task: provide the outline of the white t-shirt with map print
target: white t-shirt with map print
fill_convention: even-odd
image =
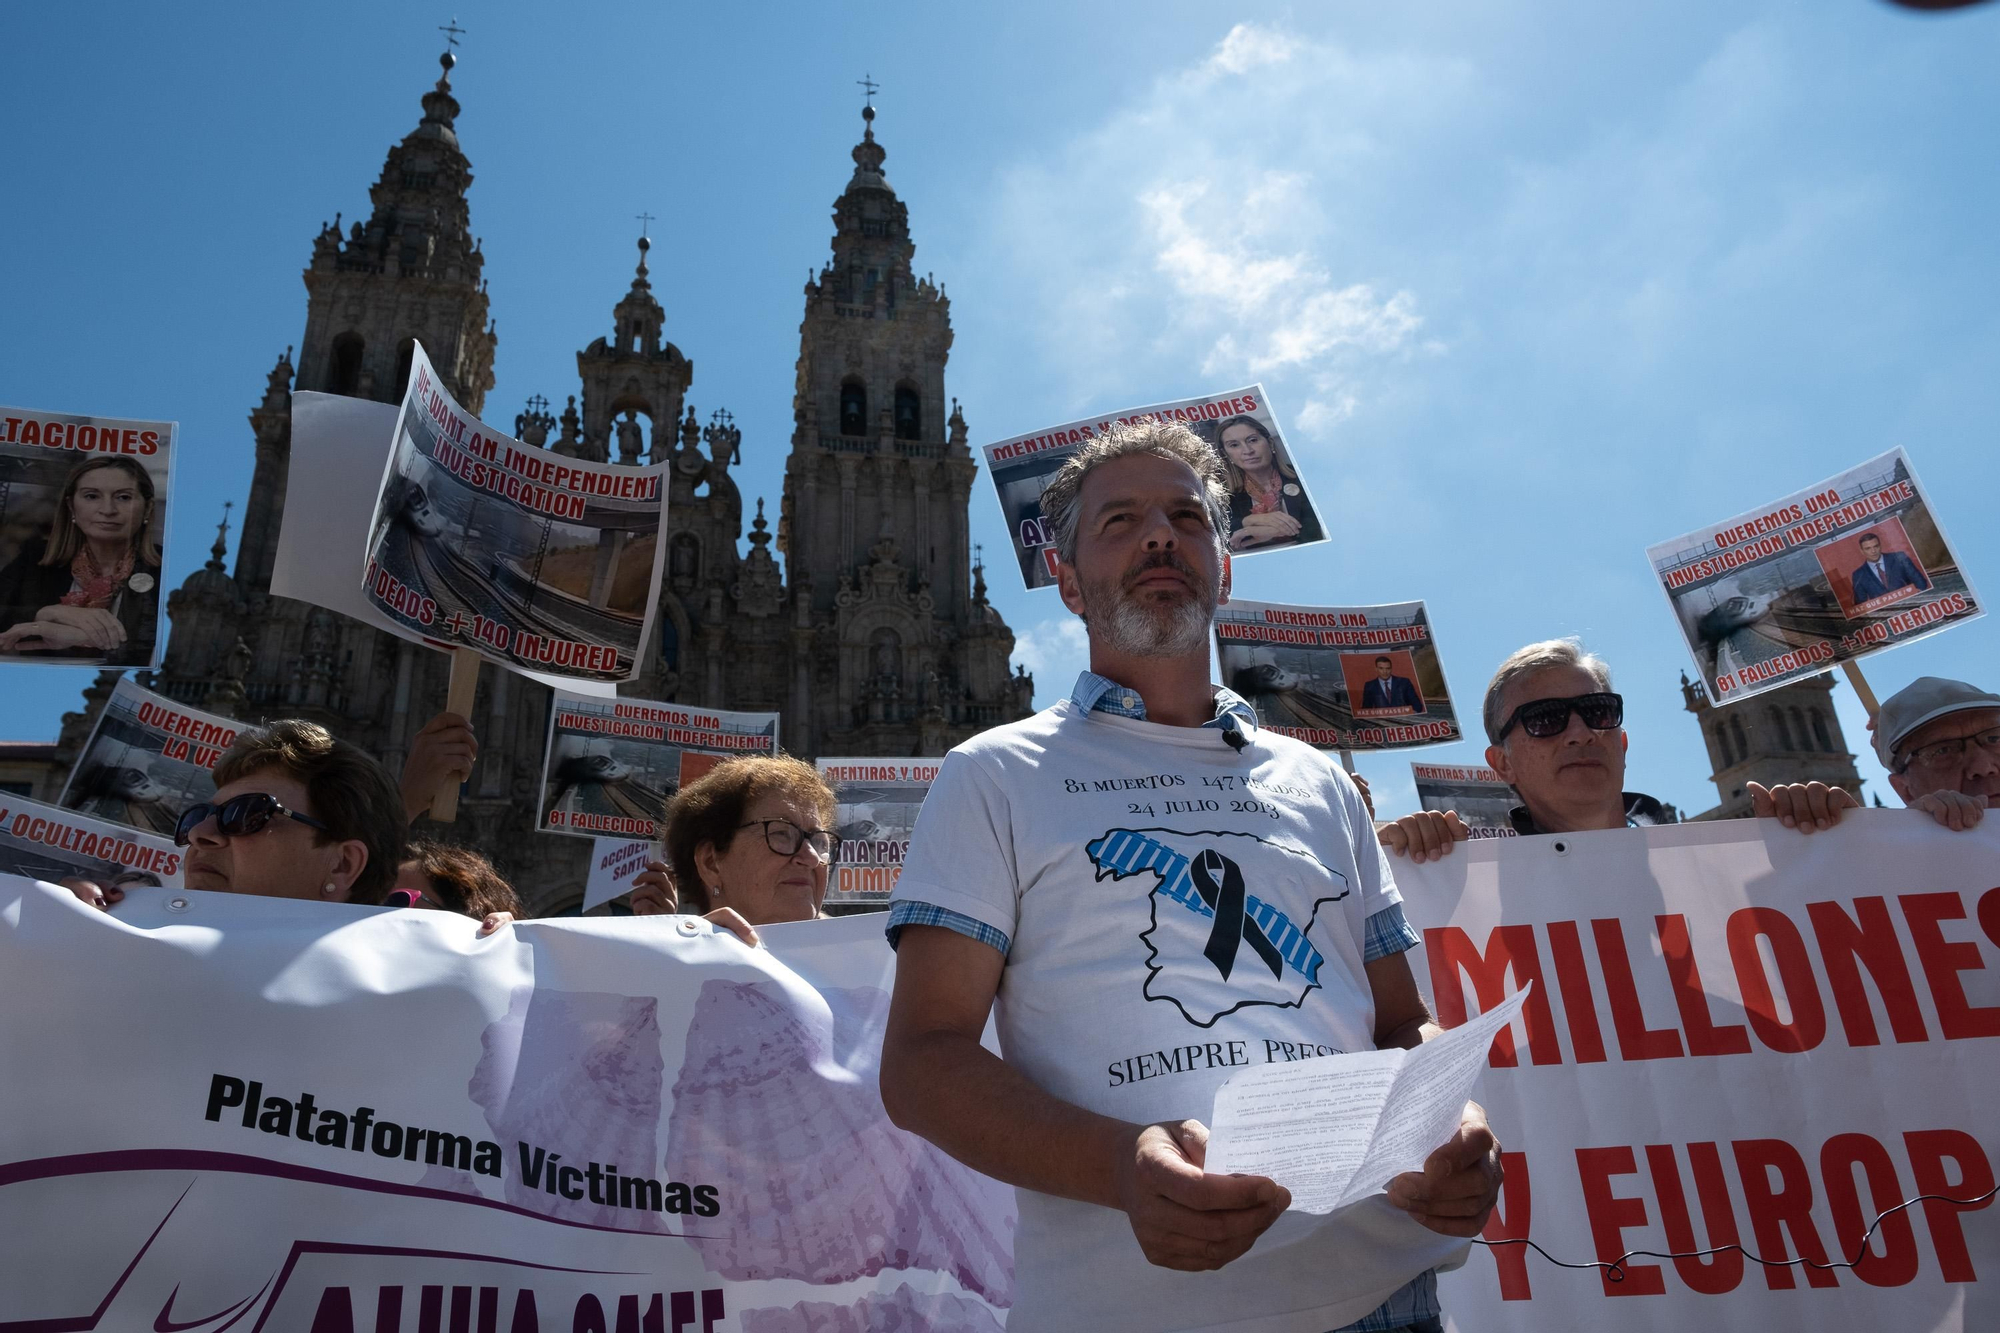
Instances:
[[[1179,728],[1080,709],[1068,699],[1032,717],[982,733],[950,753],[922,808],[893,901],[929,904],[973,919],[1009,941],[995,1019],[1003,1057],[1054,1097],[1135,1123],[1209,1118],[1215,1090],[1236,1069],[1373,1047],[1374,1004],[1363,966],[1364,921],[1399,900],[1356,787],[1327,757],[1295,740],[1254,728],[1239,754],[1216,728]],[[1122,1212],[1021,1190],[1012,1329],[1226,1329],[1243,1333],[1323,1333],[1364,1316],[1417,1273],[1462,1260],[1466,1243],[1431,1233],[1379,1198],[1317,1227],[1290,1215],[1243,1258],[1213,1274],[1180,1273],[1147,1264]]]

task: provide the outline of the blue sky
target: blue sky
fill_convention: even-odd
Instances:
[[[1643,559],[1644,546],[1782,495],[1898,444],[1908,448],[1976,582],[2000,590],[1993,425],[2000,402],[2000,289],[1991,127],[2000,123],[2000,7],[1922,17],[1870,0],[1235,5],[512,5],[459,2],[467,37],[454,80],[500,342],[488,415],[509,422],[529,395],[575,392],[574,352],[602,333],[631,276],[636,213],[655,213],[652,276],[673,339],[693,361],[699,414],[727,406],[744,430],[745,495],[778,495],[804,279],[827,255],[830,204],[848,177],[862,74],[877,78],[888,176],[911,209],[919,267],[947,285],[957,336],[947,380],[980,443],[1102,410],[1263,379],[1331,521],[1330,544],[1240,562],[1242,596],[1299,603],[1428,599],[1454,690],[1468,708],[1502,655],[1526,640],[1574,632],[1611,660],[1628,704],[1633,784],[1695,811],[1714,803],[1705,754],[1676,688],[1686,655]],[[304,328],[302,270],[321,222],[363,214],[386,148],[414,126],[450,10],[362,3],[339,6],[6,6],[0,33],[17,58],[0,92],[9,141],[0,402],[183,423],[168,585],[204,560],[223,502],[248,492],[251,410],[273,361]],[[1001,558],[992,584],[1046,703],[1082,663],[1081,636],[1051,594],[1021,591]],[[2000,629],[1989,619],[1874,659],[1866,669],[1882,694],[1926,672],[1991,680]],[[0,737],[48,739],[89,673],[9,666]],[[1390,810],[1409,808],[1408,761],[1474,762],[1470,744],[1361,759]],[[973,501],[974,538],[1004,548],[998,508],[985,489]],[[1837,693],[1850,746],[1862,745],[1861,712],[1844,686]]]

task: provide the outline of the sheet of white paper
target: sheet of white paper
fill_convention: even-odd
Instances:
[[[586,912],[629,891],[633,882],[649,860],[660,856],[658,844],[645,840],[631,840],[612,838],[595,838],[582,908]]]
[[[421,642],[370,605],[357,574],[364,566],[368,531],[394,434],[398,405],[303,391],[293,394],[290,460],[284,511],[271,583],[272,593],[325,607],[398,637]],[[607,698],[616,697],[616,684],[518,672],[549,687]]]
[[[1205,1170],[1218,1174],[1266,1175],[1291,1191],[1294,1211],[1323,1215],[1374,1195],[1397,1173],[1421,1169],[1425,1158],[1455,1132],[1463,1107],[1495,1034],[1517,1015],[1528,991],[1522,990],[1501,1005],[1415,1049],[1363,1052],[1260,1067],[1234,1075],[1216,1092]]]

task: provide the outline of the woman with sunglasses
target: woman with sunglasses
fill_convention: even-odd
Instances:
[[[403,799],[393,779],[371,756],[312,722],[287,718],[241,736],[215,767],[215,796],[184,811],[175,830],[175,843],[187,848],[183,880],[190,889],[377,905],[394,883],[405,851],[407,828]]]
[[[664,834],[667,862],[653,861],[635,880],[630,900],[636,915],[693,910],[755,944],[757,926],[818,918],[834,844],[835,794],[813,767],[791,757],[742,757],[725,762],[682,789],[668,805]]]

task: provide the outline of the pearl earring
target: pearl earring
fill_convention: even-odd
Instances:
[[[331,898],[336,894],[337,890],[336,885],[331,882],[327,882],[323,887],[321,891],[323,897]]]

